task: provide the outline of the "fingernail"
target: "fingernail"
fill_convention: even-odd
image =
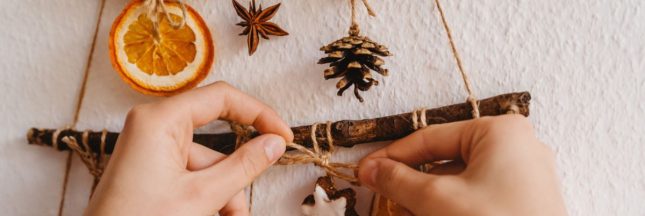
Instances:
[[[366,173],[364,178],[361,183],[366,185],[369,186],[374,186],[376,182],[376,177],[378,173],[378,165],[377,161],[371,160],[366,162],[362,165],[361,169],[365,170]]]
[[[270,136],[264,141],[264,145],[265,153],[267,157],[270,161],[274,161],[278,159],[284,152],[286,147],[285,148],[285,143],[284,139],[278,136]]]

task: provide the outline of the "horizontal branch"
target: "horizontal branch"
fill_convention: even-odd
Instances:
[[[400,114],[372,119],[358,120],[346,120],[333,122],[331,126],[331,135],[335,146],[351,147],[357,144],[399,139],[415,131],[411,113]],[[482,116],[493,116],[511,113],[521,114],[525,116],[529,116],[529,104],[531,97],[528,92],[519,92],[500,95],[479,101],[479,108]],[[67,129],[41,129],[33,128],[28,131],[27,137],[29,144],[53,147],[60,151],[71,150],[61,139],[66,136],[72,136],[81,141],[84,132]],[[426,110],[426,121],[428,125],[460,121],[472,118],[472,108],[467,102],[448,106]],[[233,133],[223,133],[221,134],[195,134],[193,138],[194,142],[199,143],[209,148],[225,154],[230,154],[235,150],[237,136]],[[312,142],[310,132],[312,125],[291,128],[294,134],[294,142],[311,148]],[[103,133],[88,131],[87,142],[94,153],[99,153]],[[110,154],[113,150],[119,134],[114,132],[105,132],[105,152]],[[317,141],[324,149],[328,145],[325,126],[318,126],[316,132]],[[257,131],[251,137],[258,136]]]

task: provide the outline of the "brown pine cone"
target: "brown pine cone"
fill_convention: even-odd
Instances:
[[[379,44],[364,36],[359,36],[358,27],[354,25],[350,29],[350,35],[333,42],[329,45],[323,46],[320,50],[325,52],[328,56],[320,59],[317,64],[323,64],[330,63],[330,67],[324,71],[324,79],[343,78],[335,85],[339,90],[337,95],[342,96],[343,92],[354,84],[354,93],[361,103],[364,101],[357,90],[365,91],[369,90],[372,85],[378,85],[378,81],[373,78],[370,70],[374,70],[384,76],[388,76],[388,70],[381,67],[385,63],[381,57],[391,56],[391,54],[385,46]]]

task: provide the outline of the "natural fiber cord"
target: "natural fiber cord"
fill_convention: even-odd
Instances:
[[[462,61],[458,52],[452,36],[451,30],[449,26],[445,17],[445,14],[439,0],[435,0],[436,5],[441,17],[442,23],[447,35],[451,48],[452,53],[454,58],[456,62],[462,78],[465,86],[465,88],[468,94],[467,100],[471,105],[473,110],[472,111],[473,118],[479,118],[480,114],[478,105],[477,100],[473,92],[467,73],[466,73],[462,64]]]
[[[148,12],[147,14],[149,18],[153,24],[153,29],[156,33],[158,30],[158,25],[159,23],[157,14],[163,14],[169,22],[170,26],[176,29],[182,28],[186,23],[187,12],[184,0],[179,0],[177,1],[180,6],[182,13],[182,20],[178,22],[172,19],[168,10],[166,4],[164,0],[145,0],[143,4],[147,8]]]
[[[80,88],[78,97],[76,103],[74,114],[73,121],[70,127],[75,128],[79,120],[80,113],[82,106],[90,70],[91,66],[91,62],[95,50],[98,32],[102,17],[105,6],[106,0],[100,0],[99,12],[95,26],[92,42],[86,62],[87,62],[86,66],[84,70],[83,77]],[[69,175],[71,167],[73,151],[70,151],[67,156],[64,176],[60,202],[59,203],[58,216],[62,216],[64,208],[66,191],[69,179]]]

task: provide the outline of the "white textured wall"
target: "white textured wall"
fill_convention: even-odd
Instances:
[[[645,1],[637,0],[515,0],[484,1],[444,0],[444,6],[458,46],[479,97],[487,97],[506,92],[529,90],[532,94],[531,117],[540,138],[555,149],[568,208],[571,215],[645,215],[645,135]],[[395,55],[385,60],[392,75],[384,79],[381,85],[364,94],[367,102],[360,104],[350,96],[335,97],[334,81],[323,81],[322,73],[324,66],[314,64],[321,55],[320,46],[345,35],[348,24],[347,0],[286,0],[274,20],[290,32],[290,36],[263,41],[253,57],[247,57],[245,38],[235,35],[242,30],[233,24],[239,21],[229,0],[188,0],[205,18],[217,44],[215,64],[206,82],[225,80],[271,105],[293,126],[328,120],[361,119],[405,112],[422,106],[435,107],[464,101],[464,94],[433,0],[371,0],[379,16],[371,19],[360,16],[363,32],[390,48]],[[98,11],[98,0],[6,0],[0,10],[0,87],[0,212],[4,215],[53,215],[57,212],[66,154],[46,148],[27,145],[24,135],[29,127],[62,127],[70,122]],[[125,114],[132,105],[158,99],[138,94],[124,84],[110,66],[107,50],[107,35],[112,21],[127,2],[123,0],[108,0],[100,29],[85,101],[78,128],[120,130]],[[312,166],[273,167],[256,182],[255,211],[268,215],[297,215],[301,200],[312,191],[314,180],[323,173]],[[91,178],[80,160],[74,158],[66,207],[66,215],[79,215],[86,204]],[[357,159],[375,148],[362,146],[340,152],[337,159],[349,161]],[[369,192],[360,189],[359,210],[364,213],[369,201]],[[201,131],[216,131],[217,125]],[[278,0],[264,0],[272,4]]]

